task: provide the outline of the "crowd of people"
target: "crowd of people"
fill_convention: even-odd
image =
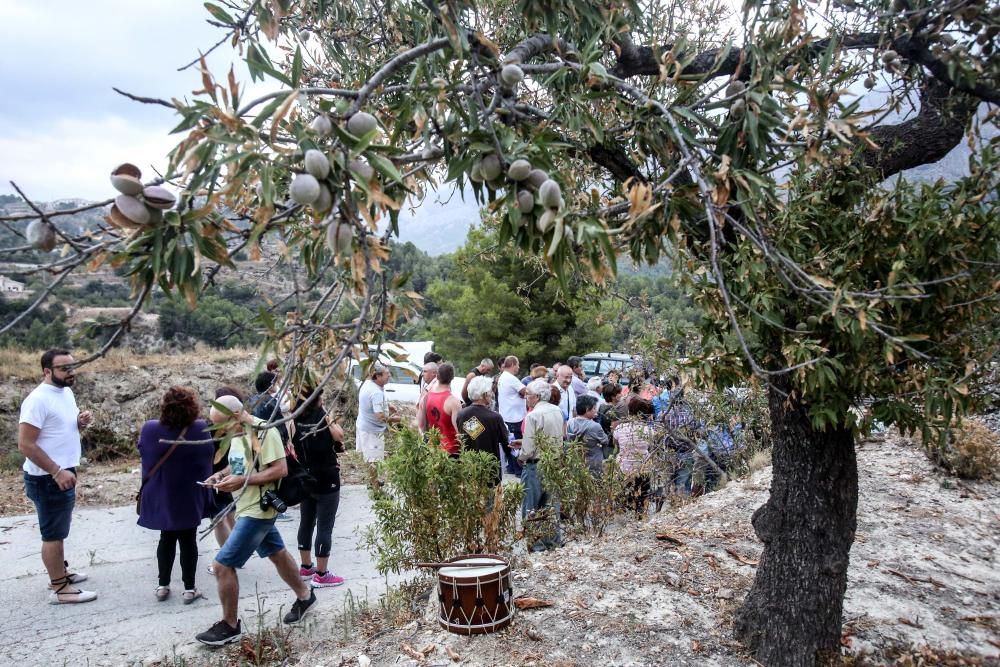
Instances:
[[[525,490],[522,515],[526,517],[544,507],[547,498],[537,466],[542,442],[580,442],[587,467],[594,476],[604,475],[605,463],[613,458],[626,478],[625,504],[640,513],[653,501],[660,505],[668,492],[686,495],[707,492],[720,478],[738,446],[739,424],[710,428],[696,419],[686,398],[683,385],[677,377],[661,380],[638,364],[624,378],[621,370],[587,379],[580,356],[548,367],[535,363],[522,378],[520,360],[515,356],[504,357],[497,375],[492,359],[484,359],[466,375],[459,399],[452,387],[456,369],[432,351],[425,357],[420,380],[420,397],[416,412],[416,425],[424,434],[436,429],[440,446],[452,457],[464,450],[482,451],[496,457],[496,483],[501,483],[503,470],[520,478]],[[385,455],[384,436],[387,427],[401,418],[386,399],[383,388],[390,378],[389,369],[375,362],[362,388],[357,427],[376,443],[360,449],[368,462],[380,461]]]
[[[138,441],[142,479],[137,501],[138,525],[160,532],[156,552],[158,578],[154,598],[162,602],[170,598],[173,567],[179,550],[183,604],[204,598],[196,584],[198,566],[197,529],[209,518],[219,549],[208,571],[215,577],[223,618],[195,639],[207,645],[221,645],[238,640],[243,632],[237,612],[240,585],[237,572],[254,553],[270,561],[296,598],[283,621],[297,623],[316,602],[315,588],[341,585],[345,580],[330,570],[332,534],[340,498],[339,453],[344,451],[344,429],[322,406],[322,389],[305,382],[293,398],[274,361],[255,378],[251,397],[237,386],[218,386],[206,420],[200,418],[202,401],[191,387],[170,386],[161,398],[159,418],[144,423]],[[441,448],[455,458],[464,450],[483,451],[496,458],[494,483],[501,484],[503,470],[520,478],[524,488],[523,517],[543,509],[548,502],[538,465],[544,449],[556,443],[579,441],[590,474],[601,476],[612,458],[627,478],[629,506],[642,512],[651,498],[668,490],[688,494],[707,490],[737,448],[739,428],[707,428],[694,417],[677,377],[659,384],[640,372],[624,382],[618,371],[587,379],[580,356],[549,367],[534,363],[523,377],[517,356],[504,357],[497,374],[493,360],[484,359],[466,375],[460,392],[452,391],[456,368],[430,352],[422,368],[415,426],[425,433],[436,430]],[[63,554],[75,504],[76,470],[81,458],[81,431],[93,423],[93,414],[78,409],[73,390],[78,364],[68,350],[52,349],[41,355],[42,382],[22,402],[17,443],[24,456],[24,490],[35,506],[42,543],[41,557],[49,578],[50,604],[84,603],[97,599],[97,593],[81,587],[88,575],[71,570]],[[385,431],[403,417],[384,395],[390,369],[376,361],[359,389],[355,446],[366,461],[376,462],[385,457]],[[281,492],[299,488],[298,564],[287,549],[275,523],[286,508]],[[661,455],[671,458],[667,479],[652,474]],[[532,546],[538,550],[559,544],[557,533]]]
[[[330,570],[332,534],[340,497],[340,469],[336,455],[343,451],[344,431],[322,407],[322,390],[303,385],[296,402],[283,393],[276,362],[255,378],[253,395],[248,398],[239,387],[221,386],[214,392],[207,420],[201,419],[201,401],[193,388],[170,386],[161,398],[159,418],[144,423],[137,444],[141,460],[141,485],[137,500],[138,525],[160,533],[156,551],[158,579],[153,595],[161,603],[170,597],[174,562],[179,552],[184,605],[204,598],[196,585],[198,565],[197,529],[203,520],[211,519],[219,549],[208,571],[215,577],[223,618],[194,638],[214,647],[239,640],[243,632],[237,613],[240,585],[237,572],[254,553],[270,561],[296,597],[283,619],[288,624],[299,622],[317,600],[313,589],[340,585],[345,581]],[[97,599],[97,593],[79,586],[89,578],[85,573],[71,570],[64,556],[64,541],[68,538],[75,504],[76,471],[81,459],[81,431],[94,422],[90,411],[79,411],[73,391],[78,363],[68,350],[52,349],[41,355],[42,382],[22,402],[17,443],[24,456],[25,493],[35,506],[42,543],[41,557],[49,578],[49,604],[85,603]],[[299,562],[289,553],[275,523],[284,504],[277,492],[293,474],[301,477],[300,522],[297,535]],[[297,416],[278,424],[293,402],[298,404]]]

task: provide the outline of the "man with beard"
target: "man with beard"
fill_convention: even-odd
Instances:
[[[41,356],[43,380],[25,399],[19,412],[18,449],[26,458],[23,467],[26,494],[35,505],[42,542],[41,556],[50,580],[48,602],[52,604],[82,603],[96,599],[98,593],[80,589],[75,585],[88,579],[85,573],[71,573],[64,558],[64,540],[68,537],[75,501],[76,469],[81,457],[80,430],[94,422],[91,411],[79,411],[72,388],[75,381],[76,360],[66,349],[50,349]]]

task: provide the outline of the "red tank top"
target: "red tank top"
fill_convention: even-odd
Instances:
[[[445,412],[445,403],[451,395],[450,391],[427,393],[425,401],[425,413],[428,429],[437,428],[441,435],[441,446],[450,454],[458,454],[460,449],[455,428],[451,416]]]

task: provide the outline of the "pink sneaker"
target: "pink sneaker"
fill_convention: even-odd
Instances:
[[[336,575],[331,572],[327,572],[324,576],[317,573],[313,576],[311,582],[313,587],[332,587],[341,585],[344,583],[345,579]]]
[[[311,579],[315,575],[317,570],[314,565],[310,565],[307,569],[305,566],[300,566],[299,570],[299,574],[302,579]]]

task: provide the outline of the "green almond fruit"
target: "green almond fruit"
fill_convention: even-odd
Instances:
[[[561,189],[559,185],[556,181],[549,179],[543,183],[539,189],[539,200],[542,205],[550,209],[559,209],[562,199]]]
[[[374,130],[377,126],[377,120],[373,115],[362,111],[356,113],[348,120],[347,127],[348,131],[355,137],[362,137]]]
[[[532,169],[532,165],[528,160],[522,159],[518,159],[513,162],[508,169],[507,176],[514,181],[522,181],[527,179]]]

